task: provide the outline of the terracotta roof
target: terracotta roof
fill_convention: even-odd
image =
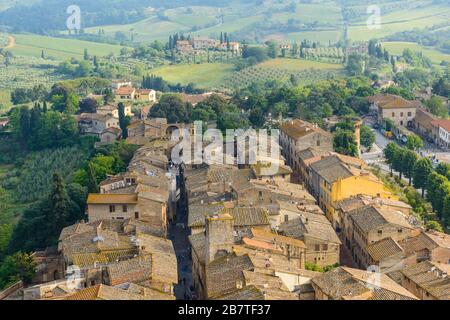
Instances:
[[[136,194],[89,194],[87,201],[88,204],[135,204],[139,201]]]
[[[308,148],[297,152],[298,157],[302,160],[304,161],[312,158],[319,157],[323,155],[327,154],[330,152],[320,150],[315,148],[310,147]]]
[[[223,98],[226,99],[227,97],[221,94],[215,93],[192,94],[191,94],[181,93],[179,94],[183,102],[187,102],[190,103],[195,106],[197,104],[205,100],[213,94],[218,95]]]
[[[115,90],[115,94],[118,95],[131,95],[134,91],[135,93],[135,88],[125,86]]]
[[[316,124],[312,124],[305,121],[298,119],[294,119],[296,120],[289,121],[282,124],[280,128],[282,132],[283,132],[291,138],[296,140],[304,136],[308,135],[312,133],[319,133],[325,135],[330,136],[330,134],[317,126]]]
[[[224,208],[224,204],[191,204],[190,206],[189,204],[188,225],[190,228],[201,227],[205,227],[205,218],[207,214],[213,214],[221,212]]]
[[[378,206],[370,205],[366,206],[352,210],[349,214],[351,219],[360,227],[363,232],[368,232],[371,230],[376,229],[388,224],[392,224],[403,227],[412,229],[413,228],[406,219],[400,212],[392,210],[376,207]]]
[[[366,251],[371,258],[376,262],[379,262],[385,258],[390,257],[397,254],[401,254],[403,251],[397,242],[390,237],[376,242],[367,246]]]
[[[113,286],[123,283],[139,282],[146,280],[150,278],[152,274],[152,255],[146,255],[122,261],[109,265],[107,268],[109,283]]]
[[[331,224],[325,216],[319,214],[303,212],[298,215],[301,217],[285,222],[281,223],[279,227],[279,232],[285,236],[303,240],[305,236],[307,236],[318,239],[338,244],[342,243],[341,242],[335,232]]]
[[[206,280],[207,294],[208,298],[217,298],[221,296],[229,294],[239,289],[239,286],[243,286],[245,282],[243,271],[252,269],[253,265],[247,255],[237,256],[233,253],[213,261],[206,266]]]
[[[401,241],[399,241],[399,244],[402,248],[407,256],[426,250],[427,251],[431,251],[437,247],[437,245],[431,239],[426,236],[424,232],[420,232],[419,234],[415,236],[409,237]]]
[[[318,273],[306,270],[300,268],[298,259],[291,259],[281,254],[274,254],[270,252],[266,252],[243,245],[234,245],[232,251],[238,255],[247,255],[250,259],[252,264],[255,268],[255,271],[273,275],[275,275],[275,272],[308,277],[316,276]]]
[[[432,126],[432,121],[436,120],[436,117],[430,113],[425,110],[420,108],[420,109],[417,110],[414,121],[420,123],[421,126],[423,126],[428,129],[431,130]]]
[[[264,300],[264,295],[256,286],[250,285],[251,286],[246,286],[243,288],[239,290],[237,290],[231,293],[220,296],[222,297],[216,298],[219,300],[232,300],[237,301],[244,300],[242,301],[251,300]]]
[[[425,233],[425,235],[429,238],[435,243],[439,246],[445,248],[450,248],[450,235],[436,231],[434,231],[433,230]]]
[[[106,115],[95,113],[83,113],[78,116],[79,120],[86,120],[91,121],[95,120],[96,121],[100,121],[105,122],[111,119],[112,119],[116,120],[110,115]]]
[[[121,289],[108,286],[106,285],[100,284],[95,286],[94,286],[80,291],[65,298],[65,300],[146,300],[144,296],[140,295],[134,294],[129,293]]]
[[[298,296],[290,291],[287,287],[279,277],[263,273],[244,270],[243,272],[246,285],[253,285],[263,292],[266,300],[298,300]]]
[[[376,274],[362,270],[343,267],[340,267],[317,277],[311,280],[313,284],[319,288],[324,293],[332,299],[339,300],[418,300],[415,296],[384,274]]]
[[[341,179],[345,179],[354,176],[353,172],[346,166],[340,162],[334,162],[336,163],[331,163],[327,166],[318,170],[313,169],[318,173],[318,175],[322,178],[329,183],[333,183]],[[311,166],[314,168],[317,163],[315,163]],[[322,160],[320,161],[326,161],[326,159]]]
[[[292,245],[298,247],[302,248],[306,248],[305,244],[303,241],[293,238],[280,235],[274,233],[261,228],[252,228],[251,231],[254,239],[257,239],[271,242],[280,243],[284,243]]]
[[[449,275],[450,271],[450,265],[441,264],[425,261],[420,263],[408,266],[401,270],[402,274],[437,299],[442,300],[450,300],[450,279]]]
[[[403,98],[399,96],[388,94],[379,94],[379,95],[368,97],[369,102],[377,104],[378,107],[384,109],[388,109],[409,108],[417,108],[418,106],[417,102],[415,101],[410,101]]]
[[[224,209],[224,213],[230,214],[233,218],[233,223],[235,227],[254,226],[270,225],[268,218],[268,214],[267,210],[263,208],[247,207],[235,207],[237,208]]]
[[[141,295],[148,299],[155,300],[175,300],[175,296],[172,295],[164,292],[159,291],[155,289],[143,286],[138,284],[133,283],[129,283],[126,287],[125,291],[132,294]]]
[[[136,93],[138,93],[142,95],[148,95],[153,92],[155,92],[154,90],[150,89],[138,89],[137,88]]]
[[[431,123],[433,126],[442,128],[446,130],[448,132],[450,132],[450,120],[446,119],[435,119],[437,120],[433,120]]]
[[[142,251],[151,254],[152,258],[152,278],[170,284],[176,284],[178,281],[178,270],[177,259],[172,241],[167,239],[162,238],[146,234],[139,233],[137,236],[138,243]]]
[[[93,253],[75,253],[71,255],[71,257],[73,264],[81,268],[97,265],[104,265],[115,262],[123,260],[129,259],[138,254],[138,249],[130,249],[128,250],[121,250],[109,251]]]

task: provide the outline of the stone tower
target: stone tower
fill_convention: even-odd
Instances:
[[[233,222],[233,218],[230,214],[225,213],[221,214],[217,214],[207,217],[206,222],[206,264],[210,263],[221,256],[231,253],[234,242]]]

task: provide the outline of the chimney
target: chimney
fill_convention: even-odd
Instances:
[[[206,222],[206,232],[205,230],[206,238],[206,262],[207,264],[213,261],[221,255],[224,255],[232,252],[232,247],[234,243],[234,237],[233,218],[230,214],[224,213],[226,214],[218,214],[207,217]]]

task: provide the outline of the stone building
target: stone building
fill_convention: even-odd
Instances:
[[[388,94],[379,94],[368,98],[369,103],[371,103],[371,108],[373,108],[377,111],[378,115],[378,122],[381,124],[387,119],[393,122],[396,126],[407,127],[413,127],[413,121],[416,115],[417,110],[421,105],[421,103],[417,101],[410,101],[403,98],[399,96]]]
[[[418,300],[415,296],[384,274],[368,272],[368,271],[343,267],[338,268],[312,279],[312,284],[315,291],[315,299],[318,300]]]
[[[428,261],[425,261],[420,263],[405,267],[401,272],[402,277],[401,280],[401,285],[414,295],[422,300],[450,300],[450,277],[449,279],[450,268],[450,264],[441,264]]]
[[[414,227],[410,224],[405,216],[401,212],[379,207],[375,205],[369,205],[352,210],[348,214],[350,223],[349,228],[351,251],[354,261],[362,268],[366,268],[371,265],[371,260],[367,252],[367,247],[383,239],[390,238],[398,242],[407,238],[414,234]]]
[[[312,147],[316,148],[323,151],[332,151],[333,149],[332,135],[320,128],[319,128],[317,124],[313,124],[299,119],[295,119],[282,124],[280,130],[280,143],[282,150],[282,154],[285,158],[288,165],[292,168],[294,172],[298,172],[300,164],[296,152]]]
[[[289,237],[303,241],[306,247],[306,263],[314,264],[323,267],[330,266],[340,262],[340,248],[341,242],[329,222],[324,215],[304,212],[298,218],[284,222],[280,225],[278,230],[280,234]]]

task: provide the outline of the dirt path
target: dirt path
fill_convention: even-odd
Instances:
[[[10,36],[8,36],[8,44],[3,48],[6,49],[11,49],[15,47],[16,43],[16,41],[14,37]]]

